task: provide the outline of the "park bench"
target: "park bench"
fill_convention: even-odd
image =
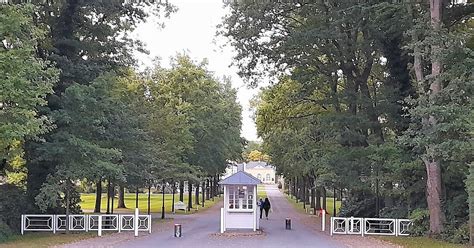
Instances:
[[[175,211],[173,212],[176,212],[176,210],[184,210],[186,214],[187,210],[187,208],[186,204],[181,201],[179,201],[174,204],[174,209]]]

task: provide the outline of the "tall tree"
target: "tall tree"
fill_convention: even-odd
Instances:
[[[133,51],[144,51],[143,43],[133,39],[128,35],[134,30],[138,23],[146,19],[149,13],[158,14],[161,10],[166,16],[175,9],[169,4],[135,3],[126,4],[121,1],[88,1],[68,0],[57,2],[46,2],[39,4],[39,8],[34,15],[36,23],[47,28],[47,34],[41,42],[37,52],[38,56],[46,60],[54,62],[55,66],[61,70],[59,82],[54,89],[54,94],[49,95],[46,113],[50,110],[55,111],[61,108],[63,94],[69,86],[76,84],[88,85],[103,73],[134,65]],[[27,192],[31,202],[33,202],[47,176],[54,173],[56,165],[55,161],[38,160],[34,159],[39,156],[42,144],[37,142],[29,142],[27,145],[26,154],[28,169],[28,183]],[[57,132],[61,132],[62,126],[57,125]],[[153,6],[151,11],[145,11],[148,6]],[[44,136],[47,141],[53,133]]]
[[[45,36],[45,32],[35,25],[32,15],[35,9],[32,5],[0,5],[0,57],[0,113],[0,173],[7,171],[14,173],[22,169],[17,168],[25,165],[22,159],[23,144],[26,140],[30,140],[50,130],[53,126],[50,119],[38,112],[37,108],[46,104],[46,95],[52,93],[53,86],[57,82],[58,70],[51,68],[49,63],[34,55],[40,41]]]

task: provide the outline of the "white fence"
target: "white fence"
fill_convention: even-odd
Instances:
[[[344,217],[331,217],[330,228],[331,237],[334,234],[346,234],[363,235],[361,236],[370,235],[377,235],[400,236],[408,236],[410,233],[410,228],[412,224],[411,220],[407,219],[397,219],[375,218],[366,218]]]
[[[106,214],[102,215],[98,214],[80,215],[73,214],[75,215],[69,215],[69,230],[74,231],[83,231],[87,232],[92,231],[97,231],[99,236],[101,236],[103,231],[115,231],[119,232],[126,231],[135,231],[135,236],[138,236],[138,231],[147,231],[151,234],[151,215],[127,214]],[[58,231],[65,231],[67,223],[66,219],[66,215],[56,215],[34,214],[25,214],[21,216],[21,234],[27,231],[42,231],[55,233]]]

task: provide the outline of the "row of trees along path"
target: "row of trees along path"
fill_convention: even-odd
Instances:
[[[470,241],[474,245],[474,178],[472,158],[473,76],[473,1],[432,0],[426,1],[329,1],[275,3],[271,2],[232,2],[228,4],[231,11],[225,18],[219,33],[229,39],[237,50],[236,63],[240,72],[252,85],[257,86],[266,78],[271,78],[270,83],[252,103],[255,109],[258,134],[263,140],[263,146],[279,172],[290,181],[290,190],[304,202],[319,195],[330,194],[342,195],[345,200],[339,214],[343,216],[409,218],[416,220],[415,236],[428,234],[455,242],[468,242],[470,228]]]
[[[139,23],[156,16],[160,22],[177,10],[172,4],[151,2],[124,3],[120,1],[85,1],[68,0],[33,4],[0,4],[0,134],[0,205],[0,227],[8,234],[19,230],[20,216],[24,213],[80,213],[80,189],[96,188],[95,212],[101,212],[102,193],[107,193],[107,212],[112,212],[114,189],[119,188],[119,207],[131,207],[124,204],[125,189],[131,192],[145,191],[152,186],[164,188],[187,180],[190,189],[199,185],[205,190],[203,200],[217,195],[217,179],[226,167],[227,160],[239,159],[244,141],[240,138],[241,120],[241,108],[236,99],[236,91],[228,78],[218,79],[207,68],[206,61],[198,62],[183,54],[178,54],[171,60],[169,69],[157,63],[143,72],[136,72],[135,52],[147,53],[144,44],[130,36]],[[191,208],[193,203],[191,194],[187,206]],[[197,204],[199,191],[194,198]]]

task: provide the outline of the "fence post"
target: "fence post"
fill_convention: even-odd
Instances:
[[[325,226],[326,222],[325,224],[326,218],[326,210],[324,209],[322,209],[322,231],[325,232]]]
[[[102,215],[99,215],[98,218],[98,236],[101,237],[102,235]]]
[[[151,235],[152,231],[152,216],[150,215],[148,215],[148,224],[149,232]]]
[[[56,223],[57,219],[56,221],[57,216],[56,215],[52,215],[52,227],[54,235],[56,232]]]
[[[138,237],[138,230],[139,220],[138,222],[139,209],[137,208],[135,209],[134,224],[134,236],[137,237]]]
[[[395,219],[395,228],[394,226],[395,230],[394,229],[395,233],[395,237],[396,235],[398,238],[399,232],[399,220],[397,219]]]
[[[363,238],[365,235],[365,218],[362,218],[360,226],[361,230],[361,234]]]
[[[349,227],[350,233],[353,233],[353,229],[354,221],[353,223],[354,217],[352,216],[351,215],[349,223],[350,225],[350,229]]]
[[[116,215],[118,216],[118,233],[120,233],[122,228],[122,218],[120,214]]]
[[[24,215],[21,215],[21,233],[23,236],[24,232],[24,223],[25,225]]]
[[[333,236],[333,218],[335,217],[330,217],[330,236]]]
[[[225,229],[225,225],[224,220],[225,216],[224,212],[224,208],[221,208],[221,225],[220,232],[223,233],[224,233]]]

